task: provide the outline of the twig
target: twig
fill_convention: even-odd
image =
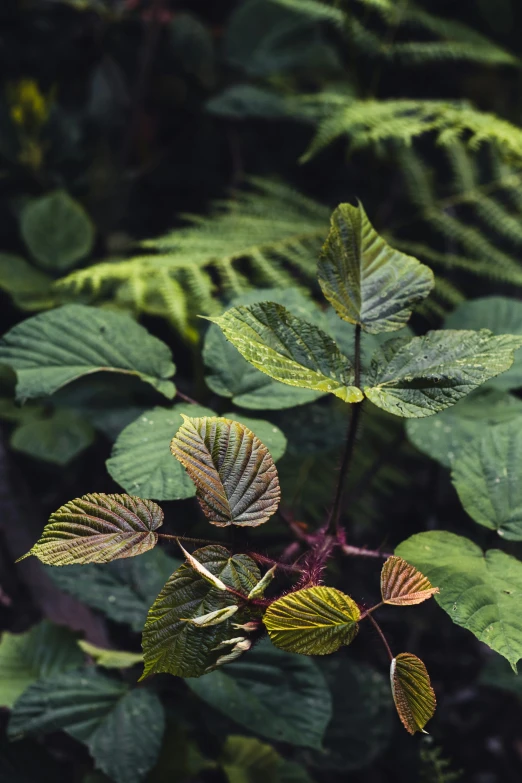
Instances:
[[[279,568],[284,571],[288,571],[298,573],[302,573],[302,569],[298,566],[285,563],[273,559],[258,553],[250,551],[246,552],[246,554],[253,559],[258,562],[262,564],[273,566],[275,565]]]
[[[380,627],[374,618],[371,613],[366,615],[377,631],[387,651],[390,661],[393,661],[394,657],[385,636]]]
[[[187,395],[183,393],[178,389],[176,389],[176,396],[180,397],[183,400],[191,404],[198,405],[200,404],[198,402]]]

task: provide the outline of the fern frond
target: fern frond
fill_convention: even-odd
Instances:
[[[494,115],[481,112],[466,103],[425,100],[398,99],[386,100],[348,100],[344,106],[338,104],[327,117],[320,122],[317,132],[301,161],[306,162],[335,140],[344,136],[349,139],[351,149],[395,143],[411,146],[413,140],[429,133],[434,134],[439,145],[448,146],[455,143],[464,137],[469,148],[475,151],[486,143],[494,144],[503,158],[522,160],[522,129]]]
[[[138,314],[147,313],[165,317],[185,336],[193,335],[193,323],[197,314],[212,314],[218,307],[216,298],[219,294],[238,295],[254,284],[283,287],[298,284],[299,278],[312,282],[315,278],[317,254],[328,227],[329,209],[282,184],[270,181],[255,179],[251,190],[237,194],[236,198],[216,203],[209,216],[186,216],[189,225],[158,238],[141,242],[141,246],[153,252],[124,260],[100,263],[74,272],[56,283],[63,298],[72,295],[96,301],[114,301]]]

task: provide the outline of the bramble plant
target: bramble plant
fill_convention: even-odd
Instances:
[[[496,549],[486,555],[465,538],[441,531],[415,534],[390,555],[353,547],[345,521],[344,489],[357,456],[357,432],[363,408],[370,404],[396,416],[413,420],[437,415],[511,367],[522,336],[470,329],[442,329],[414,337],[407,324],[414,308],[429,295],[435,282],[430,268],[390,246],[374,229],[361,205],[341,204],[334,212],[318,265],[319,284],[338,317],[336,322],[318,310],[296,315],[300,308],[260,299],[236,306],[211,319],[249,364],[279,384],[265,388],[257,381],[240,393],[279,393],[280,384],[294,387],[296,404],[329,393],[350,406],[345,444],[333,500],[324,519],[313,532],[280,509],[280,485],[274,457],[255,432],[260,424],[215,415],[189,400],[182,408],[183,423],[175,432],[173,415],[160,410],[141,419],[145,429],[124,431],[109,463],[110,474],[134,494],[89,494],[66,503],[51,516],[40,539],[28,553],[53,566],[100,563],[142,555],[162,540],[178,541],[186,562],[173,572],[150,608],[143,632],[144,679],[161,671],[186,678],[201,677],[248,654],[267,632],[275,648],[303,655],[328,655],[353,642],[364,619],[376,630],[389,655],[392,695],[401,721],[408,732],[422,731],[435,712],[435,695],[424,663],[412,652],[393,652],[373,614],[384,605],[410,606],[433,597],[454,619],[515,665],[522,652],[522,629],[509,617],[521,580],[517,560]],[[124,316],[79,305],[67,305],[23,322],[8,333],[0,349],[0,359],[18,372],[18,398],[28,399],[52,393],[82,375],[98,371],[122,372],[140,377],[170,399],[177,393],[171,379],[175,370],[167,346]],[[160,533],[164,512],[151,498],[191,497],[192,491],[180,474],[176,492],[152,441],[142,433],[148,428],[171,440],[171,451],[195,486],[198,502],[210,525],[232,529],[231,545]],[[454,481],[463,503],[476,520],[510,537],[520,537],[516,522],[502,508],[495,518],[489,487],[481,486],[476,461],[489,455],[487,443],[480,453],[454,465]],[[380,603],[369,607],[328,584],[331,560],[358,555],[383,559]],[[257,552],[247,533],[278,514],[286,520],[296,540],[276,559]],[[18,701],[9,725],[12,736],[38,725],[39,708],[31,687]],[[218,333],[209,331],[209,385],[223,386],[223,367],[211,349],[224,350]],[[112,654],[91,648],[85,650],[100,660]],[[138,468],[129,458],[143,447]],[[191,544],[206,544],[189,553]]]

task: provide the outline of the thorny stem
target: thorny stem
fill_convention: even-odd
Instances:
[[[302,573],[302,569],[298,566],[280,562],[279,560],[275,560],[264,555],[251,551],[246,552],[246,554],[253,559],[262,564],[273,566],[275,565],[279,568],[284,571],[288,571],[298,573]]]
[[[345,482],[351,465],[360,417],[361,409],[363,402],[352,404],[352,412],[347,431],[345,446],[340,469],[334,502],[328,524],[328,529],[339,535],[339,520],[342,504]],[[355,328],[354,385],[360,387],[360,380],[361,370],[360,366],[361,354],[361,327],[358,323]]]
[[[392,653],[389,645],[380,627],[376,621],[373,617],[371,613],[369,614],[365,614],[374,626],[378,633],[387,651],[390,661],[393,661],[394,657]]]

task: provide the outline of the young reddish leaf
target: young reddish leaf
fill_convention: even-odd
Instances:
[[[268,450],[252,432],[242,424],[223,418],[211,417],[191,418],[183,416],[184,422],[171,443],[171,451],[186,469],[197,488],[197,494],[201,507],[211,523],[217,526],[257,526],[267,521],[278,507],[280,496],[279,482],[276,467]]]
[[[163,513],[160,507],[154,502],[123,494],[88,494],[67,503],[52,514],[39,540],[21,560],[33,554],[44,563],[57,566],[73,564],[101,563],[142,554],[156,545],[158,538],[156,531],[163,523]]]
[[[439,591],[439,587],[433,587],[429,581],[423,574],[400,557],[392,556],[384,563],[381,574],[381,592],[384,603],[396,605],[411,605],[418,604],[426,600]]]
[[[418,731],[425,733],[424,727],[434,714],[436,706],[436,698],[430,682],[429,675],[423,662],[415,655],[408,653],[402,653],[392,660],[390,670],[390,677],[393,696],[398,715],[407,731],[412,734]]]
[[[291,593],[273,602],[269,607],[263,619],[271,640],[275,646],[286,651],[310,655],[323,655],[333,653],[342,646],[352,642],[358,630],[357,622],[360,617],[360,611],[356,603],[349,596],[334,588],[321,586],[316,586]]]

